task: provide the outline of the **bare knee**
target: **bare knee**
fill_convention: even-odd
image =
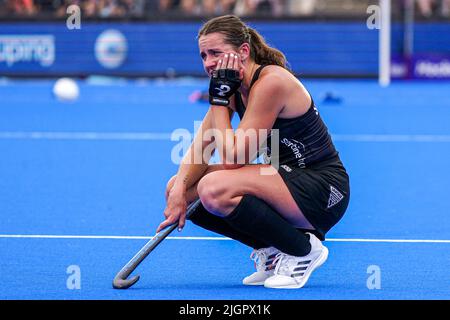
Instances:
[[[216,171],[223,170],[223,166],[222,165],[212,164],[214,165],[209,165],[207,169],[205,171],[203,175],[204,176],[208,174]],[[173,175],[168,181],[166,185],[166,189],[170,190],[173,186],[174,185],[177,178],[177,175]],[[197,180],[197,182],[193,184],[194,187],[198,182]]]
[[[231,193],[226,186],[225,182],[220,180],[213,172],[209,174],[204,176],[199,182],[197,188],[198,195],[205,209],[215,215],[220,216],[226,216],[233,210],[235,206],[233,201],[230,196]]]

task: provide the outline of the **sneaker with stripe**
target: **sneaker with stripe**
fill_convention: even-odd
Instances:
[[[265,280],[270,277],[274,274],[275,264],[273,263],[277,254],[281,252],[273,247],[272,247],[255,250],[251,253],[250,258],[255,261],[255,266],[257,271],[243,279],[243,285],[264,285]]]
[[[328,250],[314,234],[306,233],[310,236],[311,251],[308,255],[299,257],[300,256],[293,256],[280,252],[276,257],[274,262],[276,266],[274,271],[274,275],[266,279],[263,285],[268,288],[284,288],[289,289],[302,288],[308,280],[312,272],[323,264],[326,260],[328,256]]]

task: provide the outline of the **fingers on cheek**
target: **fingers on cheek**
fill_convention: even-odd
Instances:
[[[230,58],[229,67],[229,68],[234,69],[236,69],[236,61],[235,54],[232,54]]]
[[[237,54],[233,54],[232,64],[232,68],[235,69],[237,69],[237,64],[238,58]]]

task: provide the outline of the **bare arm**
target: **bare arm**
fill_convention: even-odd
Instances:
[[[240,167],[252,161],[256,156],[261,143],[261,138],[266,136],[270,131],[278,115],[285,104],[285,87],[277,75],[268,75],[263,79],[259,80],[254,86],[251,92],[245,114],[236,131],[232,130],[231,123],[227,113],[226,108],[219,106],[212,106],[213,120],[213,124],[218,131],[216,138],[217,148],[224,164],[224,169],[232,169]]]
[[[212,118],[211,111],[208,110],[196,135],[186,154],[183,158],[179,167],[176,180],[173,187],[176,189],[184,192],[197,183],[204,174],[208,167],[208,163],[215,148],[215,143],[213,139],[206,139],[205,132],[212,128]]]
[[[186,194],[187,190],[198,182],[208,168],[208,163],[215,148],[215,144],[213,139],[204,139],[204,132],[212,128],[211,112],[209,110],[205,116],[199,129],[188,151],[181,162],[174,182],[172,186],[167,187],[171,190],[166,190],[167,198],[167,204],[164,212],[165,220],[157,227],[157,232],[178,221],[180,230],[185,226],[185,216],[187,207]]]

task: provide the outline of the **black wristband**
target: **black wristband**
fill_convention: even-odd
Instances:
[[[229,99],[240,87],[242,82],[239,78],[239,72],[233,69],[220,69],[214,71],[211,78],[210,82],[209,93],[209,100],[210,104],[222,106],[229,106]]]

